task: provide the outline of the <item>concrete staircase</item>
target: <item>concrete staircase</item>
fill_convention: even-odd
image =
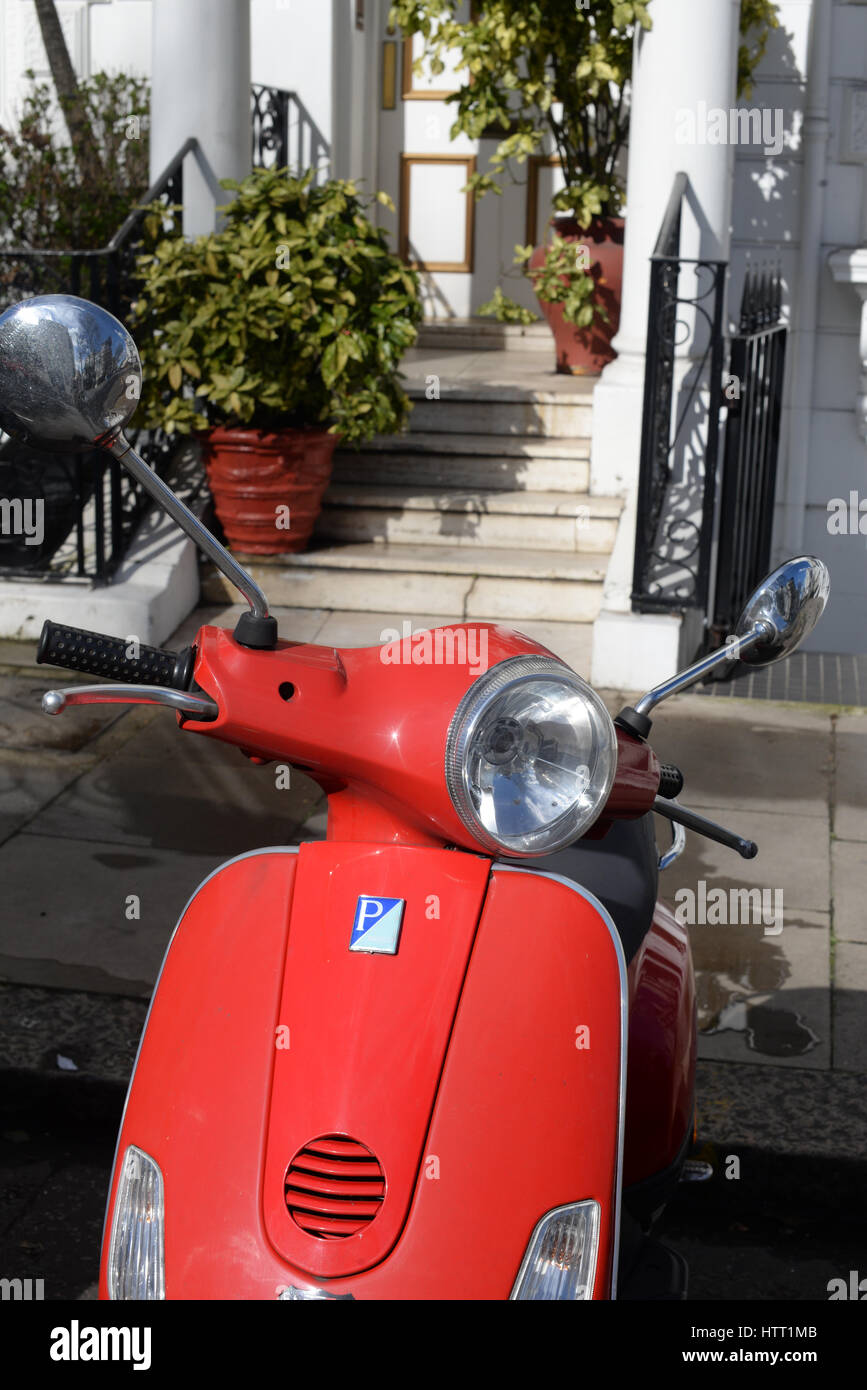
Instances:
[[[336,456],[334,477],[311,548],[303,554],[249,564],[274,605],[407,615],[440,614],[453,619],[593,623],[599,609],[603,582],[622,504],[620,500],[588,495],[592,382],[555,375],[539,350],[432,347],[415,350],[405,365],[413,410],[408,434],[377,439],[360,452],[342,451]],[[221,602],[227,594],[219,575],[209,575],[205,595]]]

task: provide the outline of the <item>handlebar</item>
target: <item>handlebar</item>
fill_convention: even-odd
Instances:
[[[680,769],[674,764],[660,764],[660,778],[658,790],[658,794],[667,799],[673,799],[680,795],[684,784],[684,776]]]
[[[37,663],[46,664],[136,685],[150,685],[182,691],[188,690],[192,682],[195,649],[188,647],[177,653],[141,644],[133,640],[108,636],[47,621],[42,630],[36,656]]]

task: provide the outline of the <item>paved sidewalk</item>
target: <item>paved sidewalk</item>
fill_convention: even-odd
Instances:
[[[4,885],[0,949],[0,1065],[54,1075],[70,1069],[120,1085],[128,1077],[147,1000],[174,923],[201,879],[226,858],[263,845],[292,843],[324,834],[324,801],[317,787],[298,772],[288,790],[277,789],[272,768],[255,768],[233,748],[180,735],[169,712],[141,708],[72,710],[51,721],[39,711],[39,696],[58,676],[33,664],[33,644],[0,643],[0,880]],[[700,1057],[722,1065],[713,1132],[722,1141],[730,1096],[780,1069],[792,1072],[792,1085],[782,1082],[790,1116],[812,1075],[823,1096],[822,1073],[850,1074],[851,1086],[836,1090],[835,1122],[846,1126],[845,1152],[863,1157],[867,1119],[854,1102],[867,1072],[867,923],[862,909],[867,859],[867,711],[692,696],[678,696],[657,711],[651,742],[661,757],[679,764],[686,780],[681,802],[758,841],[760,856],[750,862],[699,836],[689,835],[686,853],[662,878],[665,895],[709,919],[692,926],[699,995]],[[283,635],[341,645],[373,645],[395,616],[302,611],[280,616]],[[748,922],[730,920],[738,889],[758,888],[783,916]],[[766,1086],[758,1088],[748,1124],[751,1143],[777,1142]],[[584,671],[589,653],[570,645],[568,627],[549,623],[543,640]],[[229,622],[228,611],[198,610],[167,645],[179,646],[205,621]],[[707,908],[714,889],[724,890],[728,920],[714,922]],[[624,693],[606,692],[613,713],[625,702]]]

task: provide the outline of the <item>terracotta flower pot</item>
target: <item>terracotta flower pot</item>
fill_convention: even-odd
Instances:
[[[581,230],[572,216],[566,215],[553,218],[553,230],[568,240],[589,247],[591,267],[586,273],[591,275],[596,286],[592,302],[606,308],[608,321],[597,318],[589,329],[581,329],[564,318],[563,305],[539,300],[540,307],[554,335],[558,372],[579,375],[598,375],[604,366],[617,356],[610,345],[619,325],[623,269],[623,240],[624,222],[622,218],[595,218],[589,229]],[[529,268],[538,268],[545,260],[545,248],[543,244],[535,249],[529,263]]]
[[[302,551],[307,546],[331,476],[332,458],[339,436],[320,429],[288,429],[269,434],[250,429],[230,429],[218,427],[203,438],[205,464],[217,515],[231,549],[248,554],[277,554]]]

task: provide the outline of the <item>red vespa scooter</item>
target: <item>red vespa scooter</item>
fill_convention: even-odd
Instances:
[[[646,1233],[681,1172],[694,1132],[695,998],[687,934],[656,896],[657,874],[682,849],[684,825],[752,857],[756,846],[677,805],[682,774],[659,764],[647,741],[654,706],[725,659],[760,663],[784,657],[818,621],[829,589],[825,566],[808,556],[788,562],[758,589],[727,645],[611,719],[598,694],[547,649],[498,625],[465,625],[428,634],[430,664],[401,661],[401,646],[335,650],[281,640],[259,587],[130,448],[121,431],[138,398],[139,360],[130,336],[113,317],[79,299],[51,295],[0,315],[0,425],[42,447],[107,447],[233,580],[251,603],[233,633],[206,625],[182,654],[142,647],[132,662],[122,641],[46,622],[37,660],[120,681],[47,693],[45,711],[100,701],[163,704],[175,710],[180,730],[232,743],[255,762],[281,760],[305,771],[329,793],[326,842],[266,848],[228,862],[196,889],[175,931],[154,993],[125,1108],[109,1195],[100,1278],[100,1296],[112,1299],[596,1299],[685,1296],[686,1266]],[[676,842],[659,862],[650,811],[672,821]],[[485,650],[485,670],[460,658]]]

